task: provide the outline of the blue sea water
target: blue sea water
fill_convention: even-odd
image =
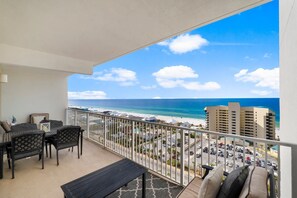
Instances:
[[[178,117],[184,117],[201,119],[205,119],[204,107],[209,106],[228,105],[228,102],[239,102],[241,106],[248,106],[261,107],[268,108],[275,112],[276,116],[276,123],[279,127],[279,98],[223,98],[221,99],[217,98],[215,99],[115,99],[93,100],[69,100],[69,106],[75,106],[99,108],[129,112],[143,113],[145,114],[160,115]]]

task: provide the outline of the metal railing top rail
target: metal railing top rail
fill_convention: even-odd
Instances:
[[[120,119],[132,121],[141,123],[150,124],[166,127],[169,127],[182,130],[186,130],[188,131],[202,133],[219,136],[238,139],[243,139],[244,141],[259,142],[273,145],[277,145],[291,147],[296,147],[297,149],[297,144],[293,143],[285,142],[281,141],[277,141],[259,138],[250,137],[232,134],[216,132],[214,131],[210,131],[199,129],[195,129],[178,126],[176,126],[168,124],[159,123],[151,122],[140,120],[122,117],[119,116],[107,115],[103,113],[89,110],[85,110],[77,108],[72,108],[70,107],[66,110],[71,110],[83,113],[89,113],[107,117]]]

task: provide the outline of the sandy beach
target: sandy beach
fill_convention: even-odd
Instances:
[[[184,117],[177,117],[160,115],[146,114],[141,113],[129,112],[115,110],[100,108],[89,108],[90,111],[101,112],[105,111],[109,111],[116,112],[120,114],[124,114],[131,115],[139,117],[155,117],[160,120],[162,120],[168,123],[175,122],[189,122],[189,123],[197,126],[201,124],[204,128],[205,124],[205,120],[201,119],[190,118]]]

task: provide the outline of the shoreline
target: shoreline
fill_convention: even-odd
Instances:
[[[125,114],[140,117],[146,118],[147,117],[156,117],[156,119],[164,121],[167,123],[174,122],[174,121],[179,122],[187,122],[196,126],[197,126],[201,124],[204,128],[206,125],[206,123],[204,119],[193,118],[183,117],[166,116],[162,115],[151,114],[139,113],[135,112],[121,111],[112,109],[100,108],[89,108],[87,109],[91,111],[100,112],[107,111],[116,112],[120,114]],[[84,108],[85,107],[71,106],[70,107],[80,108]]]

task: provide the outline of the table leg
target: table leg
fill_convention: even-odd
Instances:
[[[80,137],[81,141],[81,154],[82,156],[83,144],[83,132],[81,132],[81,139]]]
[[[146,196],[146,173],[147,172],[143,173],[142,178],[142,197],[145,198]]]
[[[4,147],[0,146],[0,179],[4,178],[3,177],[3,148]]]

